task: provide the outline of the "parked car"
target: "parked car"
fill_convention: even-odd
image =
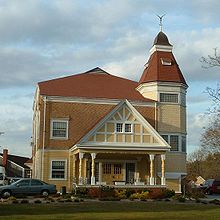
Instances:
[[[209,179],[205,181],[204,184],[202,184],[200,185],[200,189],[202,189],[204,193],[211,194],[216,193],[220,193],[220,180],[214,179]]]
[[[15,182],[10,185],[2,186],[0,186],[0,195],[3,197],[8,197],[12,195],[16,195],[20,194],[24,195],[29,195],[40,194],[44,196],[48,196],[50,194],[54,194],[57,192],[56,187],[55,185],[49,184],[46,183],[40,180],[36,179],[23,178]]]

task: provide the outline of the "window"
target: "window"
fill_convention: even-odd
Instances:
[[[30,180],[21,180],[20,182],[15,185],[20,187],[23,186],[21,187],[25,186],[29,186],[30,184]]]
[[[103,164],[103,174],[111,174],[111,164],[107,163]]]
[[[117,123],[116,126],[116,132],[117,132],[121,133],[123,130],[123,123]]]
[[[44,185],[43,184],[42,182],[38,180],[33,180],[32,178],[31,183],[31,185],[34,186]]]
[[[186,106],[186,95],[182,93],[181,94],[181,104],[184,106]]]
[[[68,121],[62,120],[52,120],[51,127],[52,125],[51,132],[51,137],[54,138],[64,138],[64,139],[68,138]]]
[[[170,141],[171,151],[178,151],[179,149],[178,150],[179,142],[179,136],[177,135],[171,135],[170,137]]]
[[[182,136],[182,152],[186,152],[186,137],[184,136]]]
[[[114,174],[121,174],[122,166],[121,164],[114,164]]]
[[[163,93],[160,93],[160,102],[173,103],[178,103],[178,94]]]
[[[171,147],[170,151],[179,152],[177,151],[186,152],[186,136],[175,135],[163,134],[161,136]]]
[[[119,133],[124,133],[122,132],[127,133],[131,133],[132,131],[132,124],[128,123],[116,123],[116,132]]]
[[[168,58],[161,58],[161,61],[162,65],[169,66],[172,64],[172,60]]]
[[[131,124],[125,124],[125,132],[128,133],[132,132],[131,128]]]
[[[65,169],[66,161],[52,161],[51,174],[51,178],[54,179],[65,179]]]
[[[168,143],[169,143],[168,135],[161,135],[164,140]]]

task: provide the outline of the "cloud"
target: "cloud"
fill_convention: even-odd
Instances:
[[[13,0],[0,2],[0,84],[0,128],[8,132],[2,137],[0,145],[10,146],[13,152],[20,152],[25,153],[30,140],[32,121],[32,109],[33,95],[37,82],[86,71],[98,66],[113,74],[138,81],[149,57],[149,50],[159,29],[157,14],[166,14],[163,23],[163,28],[174,48],[174,54],[186,79],[190,86],[189,91],[193,90],[189,95],[189,108],[192,112],[189,116],[189,122],[188,141],[190,146],[197,146],[199,140],[204,120],[201,113],[205,108],[198,108],[199,105],[206,106],[206,100],[197,93],[193,95],[194,89],[204,91],[200,84],[208,84],[219,81],[219,68],[205,69],[201,68],[200,57],[205,56],[212,53],[212,48],[219,47],[220,30],[218,22],[220,2],[216,0],[206,1],[195,0],[191,2],[170,0],[166,1],[152,0],[147,1],[142,0],[138,1],[129,0],[89,1],[78,0],[72,1],[65,0],[43,1],[36,0],[28,1]]]

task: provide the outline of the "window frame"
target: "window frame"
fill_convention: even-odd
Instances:
[[[173,153],[177,152],[186,153],[187,151],[187,136],[183,134],[171,133],[167,134],[169,133],[162,133],[160,134],[163,139],[172,147],[170,144],[171,136],[178,136],[178,146],[177,150],[172,150],[172,149],[171,147],[170,152],[175,152]],[[184,137],[185,139],[185,151],[183,151],[182,145],[182,141]],[[163,136],[167,136],[168,137],[168,141],[163,138]]]
[[[122,134],[132,134],[133,132],[133,123],[129,122],[116,122],[115,125],[115,133]],[[120,132],[121,131],[117,131],[117,124],[122,124],[122,131]],[[130,129],[131,127],[130,131],[126,131],[126,128],[125,130],[126,125],[130,125],[131,126]]]
[[[50,180],[66,180],[67,178],[67,159],[52,159],[50,163]],[[53,162],[62,162],[60,161],[64,162],[64,178],[53,178],[52,175],[53,169],[52,168]]]
[[[165,92],[160,92],[159,95],[159,99],[161,103],[175,104],[179,104],[180,102],[180,97],[179,93]],[[177,102],[163,101],[161,100],[161,96],[162,94],[167,95],[177,95]]]
[[[51,119],[50,128],[50,139],[55,139],[68,140],[69,134],[69,120],[67,119]],[[55,122],[65,122],[66,124],[66,135],[65,137],[61,137],[53,136],[53,123]]]

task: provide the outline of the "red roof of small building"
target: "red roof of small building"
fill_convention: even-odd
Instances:
[[[151,55],[151,56],[147,64],[148,64],[143,73],[141,78],[139,82],[139,84],[147,82],[156,82],[154,81],[163,82],[173,82],[182,83],[186,85],[188,85],[187,84],[184,78],[172,52],[156,51]],[[166,65],[161,62],[164,61],[171,61],[171,65]]]
[[[41,95],[54,96],[72,97],[93,98],[121,99],[135,100],[142,101],[152,101],[152,100],[144,98],[136,89],[138,82],[119,77],[112,75],[97,67],[97,68],[91,70],[84,73],[79,74],[61,78],[45,81],[38,83]]]

